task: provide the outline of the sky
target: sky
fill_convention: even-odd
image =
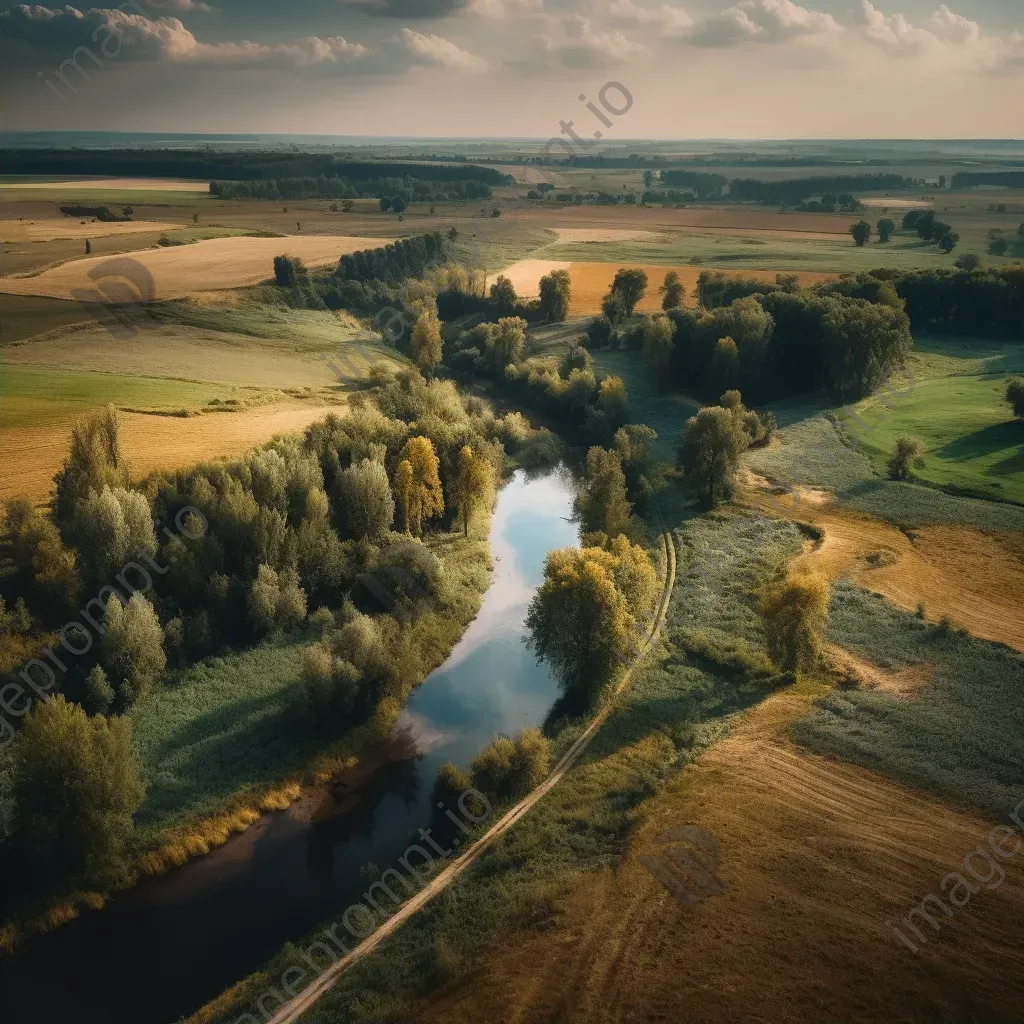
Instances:
[[[110,130],[172,132],[289,132],[309,134],[548,138],[561,134],[568,121],[582,137],[627,138],[996,138],[1024,136],[1024,7],[1006,0],[962,0],[949,6],[921,0],[760,0],[668,2],[661,0],[135,0],[112,7],[4,5],[0,0],[0,130]]]

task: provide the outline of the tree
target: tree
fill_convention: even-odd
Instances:
[[[598,387],[597,408],[604,416],[612,433],[629,420],[630,410],[627,391],[622,378],[615,375],[610,375],[602,379]]]
[[[356,539],[365,539],[376,542],[382,539],[389,531],[395,515],[395,503],[385,467],[382,462],[372,459],[364,459],[344,470],[338,479],[336,492],[339,516],[345,536]]]
[[[622,463],[617,453],[595,446],[588,450],[585,469],[585,481],[575,500],[574,511],[581,524],[584,533],[601,533],[611,539],[628,529],[632,506],[628,499]]]
[[[158,681],[167,664],[163,646],[164,635],[152,604],[140,593],[135,593],[125,605],[114,595],[107,601],[103,622],[104,634],[101,643],[101,664],[112,683],[124,708],[130,707]]]
[[[439,364],[443,354],[443,344],[440,321],[435,309],[427,308],[418,315],[413,328],[410,342],[413,361],[423,371]]]
[[[1013,378],[1007,382],[1005,394],[1005,401],[1013,411],[1014,417],[1019,418],[1024,418],[1024,379],[1020,378]]]
[[[134,208],[130,205],[126,205],[122,207],[122,214],[124,218],[129,219],[133,216],[134,212]]]
[[[89,672],[86,682],[86,698],[85,707],[90,714],[99,715],[104,715],[108,714],[113,705],[116,698],[116,692],[110,684],[106,674],[100,665],[95,665]]]
[[[634,313],[636,306],[646,293],[649,278],[644,270],[636,268],[630,269],[622,268],[617,271],[610,289],[610,294],[616,297],[620,309],[623,315],[630,316]]]
[[[668,271],[659,290],[662,297],[662,310],[668,310],[682,305],[685,298],[685,288],[680,280],[678,272],[674,271]]]
[[[963,253],[955,260],[955,266],[959,269],[966,272],[971,272],[977,269],[981,266],[981,257],[974,253]]]
[[[132,816],[141,805],[144,794],[140,758],[133,744],[130,718],[89,718],[82,708],[59,695],[48,701],[37,703],[25,718],[23,728],[13,747],[12,774],[16,840],[32,866],[42,870],[82,876],[95,884],[109,883],[117,872],[133,828]]]
[[[354,204],[353,200],[347,199],[342,201],[341,205],[341,209],[343,213],[350,213],[354,208]]]
[[[490,301],[504,317],[513,313],[518,303],[518,298],[514,287],[510,279],[504,275],[499,275],[490,289]]]
[[[381,197],[379,201],[380,208],[381,212],[388,212],[391,208],[392,200],[388,197]]]
[[[91,252],[91,241],[87,239],[85,241],[85,254],[90,256]]]
[[[101,492],[91,491],[79,506],[71,525],[71,532],[79,554],[79,562],[83,578],[88,582],[104,582],[110,579],[140,552],[152,556],[158,551],[151,510],[146,496],[140,492],[104,486]]]
[[[896,230],[896,223],[890,218],[883,218],[877,222],[877,229],[880,243],[886,243],[890,241],[893,234]]]
[[[13,499],[7,502],[5,509],[5,528],[10,547],[10,555],[18,575],[18,588],[24,592],[31,592],[39,601],[56,610],[69,610],[76,606],[81,586],[77,568],[77,557],[75,551],[66,547],[55,524],[39,512],[26,499]]]
[[[199,214],[197,213],[193,213],[192,216],[193,222],[194,224],[198,224],[199,220]]]
[[[402,214],[408,208],[408,204],[404,197],[397,195],[391,199],[391,210],[398,214]]]
[[[55,477],[54,516],[62,528],[73,520],[80,504],[93,491],[102,491],[104,486],[127,487],[129,482],[129,469],[120,449],[118,416],[113,406],[109,406],[104,410],[94,413],[78,422],[73,429],[68,457]]]
[[[688,420],[678,455],[678,463],[685,476],[696,488],[701,497],[711,506],[732,496],[742,443],[730,410],[720,407],[705,407]]]
[[[920,468],[923,464],[923,448],[920,442],[910,437],[901,437],[897,441],[893,454],[887,462],[887,467],[890,478],[894,480],[906,480],[910,478],[912,466]]]
[[[561,269],[544,276],[540,279],[539,288],[539,310],[542,316],[551,322],[564,322],[568,315],[571,301],[571,278],[568,270]]]
[[[292,569],[283,569],[279,572],[266,564],[261,564],[251,585],[248,598],[249,617],[256,629],[263,634],[278,629],[290,629],[305,619],[307,612],[306,594],[300,586],[297,572]]]
[[[869,222],[862,220],[850,226],[849,231],[855,242],[858,247],[864,247],[871,237],[872,233],[872,228]]]
[[[546,778],[550,768],[550,755],[549,742],[538,728],[527,728],[516,737],[498,736],[473,759],[470,767],[473,787],[497,802],[520,799],[528,794]],[[461,779],[456,776],[445,780],[447,789]]]
[[[432,443],[428,437],[414,436],[406,442],[399,456],[400,463],[407,462],[411,470],[408,494],[407,511],[404,517],[408,530],[416,536],[422,535],[423,521],[443,515],[445,507],[439,472],[439,461]]]
[[[484,455],[476,455],[469,445],[462,447],[459,454],[458,469],[454,499],[454,504],[463,525],[464,535],[468,537],[471,520],[482,511],[489,510],[493,504],[495,492],[496,478],[494,467]]]
[[[916,230],[918,222],[926,212],[934,212],[921,209],[910,209],[903,217],[901,223],[902,229],[905,231]]]
[[[671,384],[670,372],[674,345],[674,327],[671,320],[665,315],[650,317],[643,325],[643,353],[649,378],[660,389],[667,390]]]
[[[990,241],[989,246],[989,254],[997,256],[1004,256],[1008,251],[1010,247],[1010,243],[1005,237],[997,236]]]
[[[959,243],[960,237],[958,233],[952,230],[948,230],[943,233],[938,242],[939,247],[944,253],[948,254],[952,252]]]
[[[765,590],[762,595],[761,606],[767,646],[770,657],[781,670],[794,674],[810,670],[819,660],[829,616],[830,589],[827,580],[816,574],[805,573],[791,576]]]
[[[653,172],[650,170],[645,170],[643,173],[643,181],[645,188],[650,189],[653,183]]]
[[[614,676],[616,669],[636,647],[639,618],[650,610],[656,590],[656,574],[645,552],[622,537],[608,550],[599,547],[567,548],[550,552],[545,563],[544,581],[533,598],[527,616],[528,646],[539,659],[549,662],[565,693],[594,700]]]
[[[412,501],[413,471],[411,462],[407,460],[401,460],[396,469],[393,487],[397,502],[397,506],[401,513],[403,531],[407,533],[411,532],[411,511]]]
[[[489,333],[486,344],[494,361],[495,368],[502,372],[509,365],[515,365],[522,361],[526,353],[526,335],[527,323],[524,319],[516,317],[503,317],[494,325],[487,325],[493,328]]]
[[[284,255],[274,257],[273,264],[274,268],[275,282],[279,287],[293,288],[304,282],[308,281],[308,271],[301,258]]]

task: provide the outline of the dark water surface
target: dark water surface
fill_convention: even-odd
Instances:
[[[496,575],[479,614],[448,659],[412,696],[390,739],[368,753],[341,791],[310,790],[289,811],[271,814],[211,854],[115,897],[104,910],[88,914],[0,962],[0,1022],[11,1024],[172,1024],[266,962],[288,940],[297,938],[359,899],[366,886],[360,872],[367,862],[390,867],[408,846],[410,831],[431,824],[430,791],[437,768],[444,760],[464,764],[499,731],[512,732],[541,722],[557,696],[557,684],[524,648],[524,615],[533,592],[540,583],[546,552],[578,542],[577,527],[569,521],[573,492],[570,479],[557,472],[531,481],[519,472],[500,495],[491,533]]]

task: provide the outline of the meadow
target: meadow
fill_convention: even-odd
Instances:
[[[1024,372],[1024,348],[1019,344],[998,345],[973,339],[951,341],[918,338],[905,374],[884,391],[842,411],[842,422],[851,437],[869,453],[873,464],[880,472],[900,436],[917,438],[924,447],[924,466],[914,468],[915,475],[926,482],[953,487],[976,496],[1024,504],[1024,432],[1004,400],[1008,377]]]
[[[931,678],[910,700],[865,689],[831,693],[812,716],[793,726],[794,739],[820,753],[838,755],[908,784],[930,790],[957,803],[972,805],[998,818],[1020,803],[1020,765],[1024,756],[1024,713],[1019,698],[1024,682],[1024,656],[1003,646],[977,639],[961,631],[926,623],[851,585],[839,583],[834,591],[830,634],[835,641],[884,669],[898,670],[926,664]]]

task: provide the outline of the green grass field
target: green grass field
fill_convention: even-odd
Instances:
[[[934,246],[921,243],[916,237],[896,236],[888,245],[872,244],[860,249],[851,241],[782,238],[775,239],[752,230],[749,237],[678,233],[667,243],[637,241],[556,243],[534,252],[535,258],[576,262],[609,262],[627,266],[631,264],[704,265],[711,269],[788,271],[807,271],[839,274],[865,272],[880,267],[900,269],[945,269],[953,267],[955,255],[946,256]]]
[[[882,473],[899,436],[918,438],[924,448],[924,466],[913,471],[923,481],[962,490],[986,498],[1024,503],[1024,423],[1015,419],[1003,400],[1008,375],[1024,370],[1024,346],[1017,344],[998,346],[988,342],[920,340],[905,373],[888,388],[841,412],[843,427],[869,455],[875,468]]]
[[[0,422],[5,427],[26,427],[43,425],[53,420],[55,413],[62,419],[79,415],[88,408],[109,404],[121,407],[164,409],[192,408],[207,405],[213,399],[225,400],[236,396],[234,389],[212,384],[103,373],[80,372],[7,364],[0,369]]]
[[[816,751],[855,761],[891,777],[999,815],[1020,802],[1024,757],[1024,657],[1008,648],[924,622],[877,597],[840,580],[833,592],[831,635],[835,641],[883,668],[902,669],[925,663],[933,669],[932,679],[910,701],[869,689],[833,693],[823,701],[817,713],[793,726],[794,738]]]

